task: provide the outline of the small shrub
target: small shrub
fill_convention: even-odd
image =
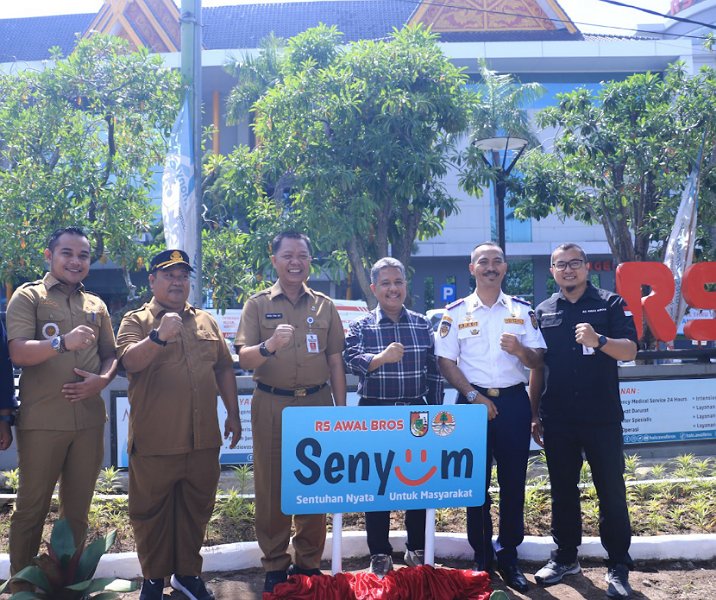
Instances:
[[[19,467],[11,470],[3,471],[0,474],[4,479],[3,486],[12,490],[13,493],[16,493],[19,488]]]

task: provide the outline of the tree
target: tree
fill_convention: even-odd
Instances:
[[[435,36],[419,26],[394,32],[389,41],[360,41],[343,50],[338,44],[341,36],[335,29],[323,26],[309,30],[290,40],[280,69],[282,77],[253,104],[255,134],[260,141],[254,152],[260,156],[256,162],[262,174],[250,180],[254,190],[258,178],[265,184],[252,212],[252,229],[260,220],[273,230],[290,225],[310,234],[330,265],[348,263],[366,297],[370,298],[369,266],[381,256],[393,255],[408,267],[415,240],[439,233],[446,215],[456,211],[456,200],[446,192],[442,181],[454,150],[454,135],[465,130],[471,93],[465,88],[466,78],[440,51]],[[222,186],[238,186],[221,176]]]
[[[701,143],[705,139],[706,155],[710,157],[702,173],[702,198],[713,198],[714,189],[713,151],[716,140],[716,77],[712,69],[704,69],[694,77],[688,77],[681,63],[669,67],[663,75],[650,73],[633,75],[625,80],[606,82],[597,94],[581,88],[558,96],[558,105],[543,110],[537,116],[539,126],[556,128],[552,152],[531,151],[520,163],[521,177],[513,182],[511,202],[517,216],[542,218],[553,212],[589,223],[602,223],[614,258],[620,262],[663,258],[664,247],[673,223],[680,196]],[[699,222],[707,225],[714,222],[714,202],[701,201]],[[707,245],[709,236],[701,228],[701,245]]]
[[[93,260],[101,259],[105,254],[122,266],[131,295],[132,289],[129,273],[146,252],[137,238],[150,229],[157,216],[149,195],[154,186],[155,167],[163,161],[165,141],[178,110],[179,74],[164,69],[159,55],[150,56],[146,48],[131,53],[127,41],[99,35],[80,41],[70,56],[62,58],[57,50],[52,52],[53,59],[41,71],[27,70],[14,74],[0,74],[0,215],[6,234],[0,238],[0,267],[5,281],[14,282],[35,276],[44,269],[42,251],[49,233],[56,228],[72,224],[86,227],[93,242]]]
[[[478,85],[477,98],[471,110],[469,120],[470,142],[492,137],[507,136],[527,139],[529,147],[537,147],[539,143],[534,133],[527,109],[533,102],[544,94],[544,89],[540,84],[532,82],[523,84],[513,74],[500,74],[489,69],[484,59],[478,59],[481,82]],[[492,151],[491,166],[483,160],[483,152],[471,143],[464,150],[459,178],[460,185],[469,193],[475,195],[481,194],[483,187],[495,182],[498,176],[497,169],[493,165],[500,165],[500,153]]]

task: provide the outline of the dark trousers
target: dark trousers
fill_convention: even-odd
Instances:
[[[517,548],[524,540],[524,500],[527,465],[531,435],[531,410],[527,393],[524,386],[515,386],[501,391],[500,397],[491,398],[498,411],[498,415],[488,422],[487,435],[485,502],[481,507],[467,507],[467,530],[468,540],[474,552],[475,562],[486,570],[491,569],[496,552],[498,565],[503,566],[514,565],[517,561]],[[499,534],[493,550],[492,541],[491,498],[488,490],[493,461],[496,463],[499,488]],[[466,403],[465,397],[460,396],[457,403]]]
[[[582,540],[582,526],[580,500],[579,479],[584,456],[589,464],[599,503],[599,527],[601,542],[607,553],[609,566],[624,564],[631,568],[632,562],[628,552],[631,539],[631,530],[626,498],[626,490],[623,476],[624,470],[623,437],[621,423],[594,425],[554,423],[543,422],[545,449],[550,480],[552,503],[552,536],[558,547],[552,554],[552,559],[563,564],[573,562],[577,557],[577,549]]]
[[[392,547],[389,542],[390,516],[390,511],[365,512],[365,520],[368,546],[371,555],[378,554],[392,554]],[[423,550],[425,546],[425,532],[426,510],[409,510],[405,512],[405,525],[407,533],[406,547],[410,550]]]
[[[389,541],[390,521],[390,511],[385,511],[365,513],[365,521],[368,547],[371,555],[378,554],[392,554],[392,547]],[[405,514],[405,525],[407,533],[406,547],[410,550],[423,550],[425,546],[425,529],[426,511],[422,510],[408,510]],[[361,397],[358,406],[426,405],[424,398],[390,401],[365,397]]]

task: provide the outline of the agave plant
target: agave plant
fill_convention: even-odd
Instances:
[[[76,547],[71,529],[66,520],[60,519],[54,525],[46,554],[38,555],[30,566],[25,567],[0,587],[0,594],[4,592],[10,582],[23,582],[35,587],[35,591],[21,591],[12,595],[10,600],[31,600],[35,599],[52,600],[109,600],[118,598],[120,593],[134,591],[137,587],[136,583],[111,577],[93,579],[94,575],[101,557],[114,543],[116,534],[114,530],[95,540],[86,547]]]

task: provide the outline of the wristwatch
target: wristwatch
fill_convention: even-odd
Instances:
[[[608,340],[606,336],[602,335],[601,334],[598,338],[598,344],[595,349],[600,349],[605,345],[607,344]]]
[[[261,342],[259,346],[259,351],[262,357],[269,357],[275,355],[276,351],[272,352],[267,349],[265,342]]]
[[[15,417],[14,413],[9,415],[0,415],[0,422],[5,421],[3,422],[8,422],[11,427],[15,424]]]
[[[161,346],[167,346],[167,341],[164,341],[159,338],[158,329],[154,329],[150,331],[149,335],[149,339],[153,342]]]
[[[474,403],[478,396],[478,392],[476,390],[472,390],[466,394],[466,398],[469,404],[470,403]]]
[[[56,336],[51,339],[51,345],[52,349],[56,351],[58,354],[66,352],[67,350],[64,344],[63,336],[59,335],[61,336]]]

